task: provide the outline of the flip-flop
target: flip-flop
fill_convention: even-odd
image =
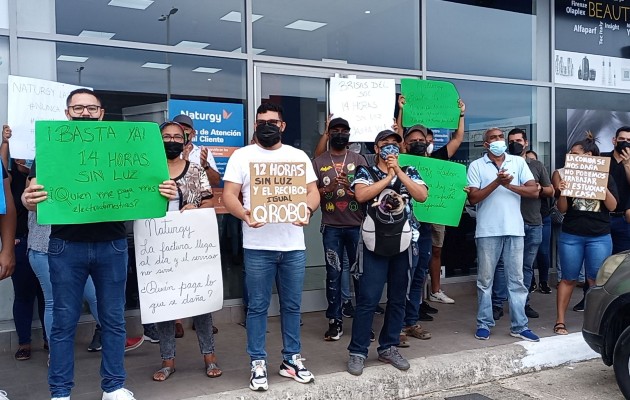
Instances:
[[[556,323],[553,329],[555,334],[560,335],[568,335],[568,330],[566,329],[566,325],[563,323]]]
[[[221,370],[216,363],[212,362],[207,364],[206,365],[206,375],[210,378],[216,378],[221,376],[222,375],[222,371]]]
[[[153,374],[153,380],[156,381],[160,382],[165,381],[168,379],[171,374],[175,373],[175,368],[166,366],[168,367],[163,367],[157,371]],[[156,375],[158,374],[161,373],[164,377],[164,379],[156,379]]]

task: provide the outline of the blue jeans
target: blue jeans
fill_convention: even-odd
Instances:
[[[625,220],[623,216],[611,216],[611,226],[612,248],[612,254],[616,254],[623,251],[630,249],[630,225]]]
[[[610,234],[592,237],[586,236],[573,235],[565,232],[562,232],[558,240],[558,250],[562,266],[562,279],[570,281],[578,279],[582,266],[584,266],[586,277],[594,280],[601,265],[607,257],[611,255],[613,246]]]
[[[81,309],[84,291],[88,275],[92,276],[96,290],[97,303],[102,332],[101,388],[105,392],[111,392],[123,387],[126,376],[124,365],[124,351],[126,338],[124,313],[125,301],[125,289],[127,274],[127,239],[99,242],[73,242],[50,238],[48,257],[53,297],[53,312],[52,331],[50,339],[50,351],[49,384],[52,397],[68,397],[74,384],[74,340]]]
[[[391,257],[380,256],[368,250],[364,245],[362,251],[362,260],[363,272],[359,279],[359,287],[355,294],[356,298],[355,314],[352,329],[352,336],[348,349],[351,355],[357,355],[367,358],[375,307],[379,304],[384,285],[387,283],[387,303],[383,326],[380,333],[378,351],[382,351],[399,344],[399,336],[404,317],[407,287],[410,277],[411,253],[417,244],[412,243],[409,250]]]
[[[543,218],[542,241],[539,247],[538,253],[536,259],[539,272],[539,282],[549,282],[549,271],[551,264],[551,235],[552,227],[551,218],[552,217],[548,216]]]
[[[38,301],[38,307],[42,324],[45,328],[44,320],[45,314],[45,302],[44,297],[37,279],[30,265],[27,254],[27,238],[24,236],[15,239],[19,241],[15,246],[15,270],[11,277],[15,296],[13,303],[13,316],[19,345],[27,345],[31,343],[31,332],[33,317],[33,310],[36,298]],[[46,333],[51,331],[44,331],[44,340],[46,337]]]
[[[524,238],[516,236],[490,237],[476,238],[478,261],[477,287],[478,301],[477,329],[489,329],[495,325],[492,313],[492,289],[495,271],[499,260],[503,261],[506,276],[511,320],[511,332],[519,333],[527,329],[528,320],[525,314],[525,307],[528,291],[523,282],[523,258]]]
[[[248,308],[246,324],[247,336],[247,350],[251,360],[266,360],[267,356],[265,349],[268,310],[271,298],[273,284],[277,274],[278,292],[280,305],[283,346],[282,354],[284,359],[289,360],[294,354],[299,354],[301,350],[300,327],[300,310],[306,263],[306,254],[305,250],[289,251],[276,251],[244,249],[244,257],[245,275],[248,297]]]
[[[351,264],[349,263],[348,256],[346,252],[344,252],[342,263],[341,288],[341,292],[342,304],[346,302],[351,300],[350,283],[350,268]]]
[[[417,243],[418,247],[418,256],[412,259],[413,267],[412,278],[408,298],[406,302],[404,321],[404,326],[412,326],[416,324],[419,318],[419,308],[422,301],[424,285],[426,281],[426,277],[428,272],[429,262],[431,258],[432,236],[431,224],[423,224],[420,229],[420,236]]]
[[[357,246],[359,239],[360,227],[335,227],[326,225],[322,225],[321,229],[324,251],[326,267],[326,296],[328,304],[326,312],[326,318],[341,321],[342,317],[341,309],[342,305],[343,262],[344,252],[347,256],[349,265],[354,264],[356,258]]]
[[[45,308],[44,309],[44,324],[46,332],[52,332],[52,320],[53,300],[52,287],[50,277],[48,258],[48,253],[40,252],[29,248],[28,255],[30,264],[33,271],[38,279],[43,292]],[[88,305],[93,316],[97,324],[100,325],[98,314],[95,288],[91,276],[88,276],[85,286],[83,296]]]
[[[524,229],[525,233],[523,255],[523,282],[526,288],[529,289],[534,274],[533,267],[533,263],[536,258],[540,244],[542,240],[543,225],[529,225],[525,224]],[[493,286],[492,301],[492,305],[496,307],[502,308],[503,302],[508,300],[507,284],[503,262],[499,262],[495,271]],[[528,292],[526,303],[529,304],[529,294]]]

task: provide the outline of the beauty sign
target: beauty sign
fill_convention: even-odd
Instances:
[[[302,162],[251,162],[250,167],[250,174],[251,178],[250,187],[250,206],[252,219],[256,222],[267,223],[292,223],[298,221],[307,221],[309,214],[307,203],[306,163]]]
[[[584,155],[566,154],[563,179],[568,185],[562,192],[563,196],[576,198],[604,200],[606,196],[606,190],[608,182],[610,162],[610,158],[606,157],[588,156]]]
[[[192,210],[168,212],[164,218],[138,220],[134,221],[134,235],[138,284],[142,323],[152,323],[194,316],[216,311],[222,308],[223,300],[223,287],[217,219],[214,209],[206,208]]]
[[[405,98],[405,104],[403,114],[403,126],[408,127],[418,124],[433,128],[444,128],[455,129],[459,126],[460,111],[458,104],[459,95],[455,87],[451,82],[442,81],[424,80],[408,78],[401,80],[401,90],[402,94]]]

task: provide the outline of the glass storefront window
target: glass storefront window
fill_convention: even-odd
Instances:
[[[420,2],[411,0],[392,0],[388,1],[370,0],[340,2],[331,0],[314,1],[300,0],[291,2],[290,8],[284,0],[257,0],[252,2],[253,8],[253,46],[259,54],[323,61],[414,69],[420,69]]]
[[[550,50],[549,2],[545,0],[537,0],[510,2],[481,2],[466,0],[427,0],[427,70],[433,71],[523,79],[549,80],[550,62],[549,54]]]
[[[92,0],[70,1],[31,0],[18,2],[18,30],[25,31],[65,34],[89,38],[108,39],[171,45],[186,48],[241,52],[245,48],[244,7],[244,0],[225,0],[209,4],[202,0],[191,0],[175,2],[164,0]]]

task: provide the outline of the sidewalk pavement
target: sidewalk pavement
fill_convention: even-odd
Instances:
[[[541,313],[541,318],[530,320],[530,328],[544,339],[539,343],[519,342],[509,335],[509,313],[500,319],[487,342],[474,339],[476,308],[476,296],[472,294],[457,296],[455,305],[431,304],[440,310],[434,321],[422,323],[424,327],[432,332],[434,338],[424,341],[410,338],[411,347],[400,351],[411,361],[411,370],[402,372],[376,361],[376,342],[371,347],[364,374],[357,378],[345,372],[348,354],[346,348],[350,339],[352,319],[345,319],[343,339],[335,342],[322,341],[328,324],[323,312],[303,314],[302,342],[305,364],[316,376],[315,384],[303,385],[276,374],[282,358],[279,317],[269,318],[267,341],[269,384],[269,392],[254,392],[249,390],[249,359],[245,350],[245,329],[234,323],[216,324],[219,329],[216,339],[216,354],[224,376],[212,379],[205,377],[203,359],[199,353],[195,332],[187,328],[185,338],[177,340],[176,372],[166,382],[152,382],[151,375],[160,367],[159,346],[147,342],[126,355],[127,386],[139,400],[272,399],[394,399],[415,396],[433,391],[484,382],[526,372],[597,357],[581,339],[582,313],[573,312],[570,308],[581,299],[582,292],[576,289],[567,313],[567,327],[572,335],[562,337],[552,334],[555,317],[555,291],[550,295],[535,293],[531,295],[532,306]],[[16,362],[11,352],[0,353],[0,389],[7,391],[11,400],[40,400],[49,398],[46,376],[47,352],[34,348],[32,360]],[[99,354],[86,352],[89,340],[77,343],[73,400],[87,400],[100,399]],[[382,316],[375,316],[374,327],[378,337]],[[130,324],[130,331],[140,329]]]

